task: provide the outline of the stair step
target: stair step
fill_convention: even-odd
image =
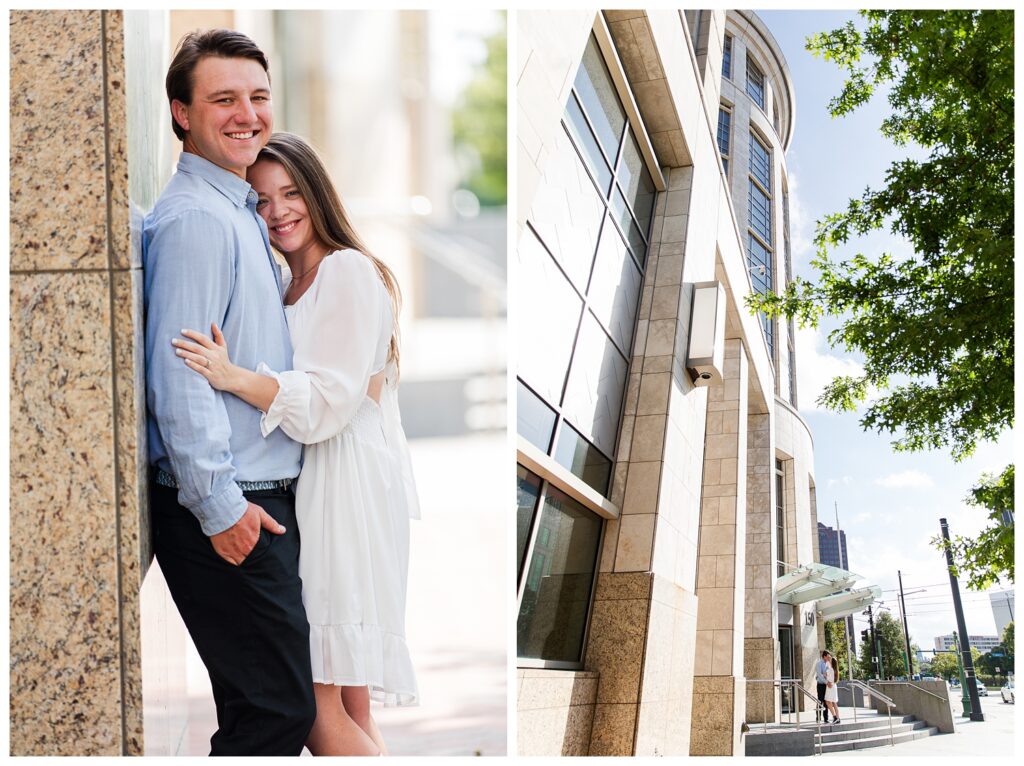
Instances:
[[[886,724],[862,728],[833,731],[822,730],[822,742],[848,741],[858,739],[868,739],[880,736],[889,737],[890,728],[887,722]],[[892,724],[892,734],[897,735],[925,727],[928,725],[923,721],[916,720],[909,723]]]
[[[825,742],[823,736],[822,749],[823,754],[834,752],[889,746],[891,742],[898,744],[938,734],[938,727],[922,727],[899,733],[895,733],[891,741],[888,732],[883,735],[833,742]]]

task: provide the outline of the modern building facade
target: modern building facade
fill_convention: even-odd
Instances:
[[[999,591],[988,594],[997,630],[997,634],[1001,637],[1006,628],[1009,623],[1014,621],[1014,590]]]
[[[742,754],[743,722],[776,720],[791,701],[770,680],[791,677],[812,688],[812,664],[824,639],[819,614],[837,616],[807,594],[839,591],[843,573],[819,564],[812,435],[798,412],[792,324],[752,314],[744,303],[750,293],[782,288],[791,277],[786,150],[793,138],[796,100],[786,61],[767,27],[750,11],[521,11],[518,15],[518,239],[513,321],[517,323],[518,457],[518,750],[519,754],[625,755]],[[720,328],[693,296],[710,282],[720,288],[724,316],[717,349],[721,365],[703,381],[694,374],[690,338]]]

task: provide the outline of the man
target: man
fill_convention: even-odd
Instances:
[[[827,671],[830,666],[830,653],[826,650],[821,652],[820,659],[815,664],[815,674],[817,698],[822,708],[823,720],[826,725],[829,720],[829,715],[828,708],[825,704],[825,698],[827,687]],[[817,721],[820,716],[816,716]]]
[[[143,225],[149,458],[155,469],[150,498],[156,555],[172,595],[211,677],[219,728],[210,740],[212,755],[299,755],[315,717],[306,620],[297,565],[299,542],[290,483],[300,472],[301,447],[278,430],[263,439],[259,411],[214,389],[176,355],[171,341],[185,328],[221,327],[234,362],[253,370],[262,360],[275,369],[291,369],[292,353],[282,303],[280,273],[271,256],[265,225],[256,213],[256,194],[245,180],[245,171],[268,141],[273,127],[268,64],[263,52],[246,36],[228,30],[214,30],[183,37],[165,79],[174,132],[184,142],[178,168]]]

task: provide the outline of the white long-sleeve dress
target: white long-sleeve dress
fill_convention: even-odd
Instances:
[[[401,425],[393,365],[386,362],[393,327],[390,296],[371,261],[358,251],[344,250],[327,255],[309,289],[286,312],[294,353],[292,371],[276,372],[261,364],[258,371],[276,378],[281,388],[261,421],[264,436],[279,427],[290,437],[305,444],[303,466],[296,485],[296,512],[301,542],[299,568],[309,629],[313,681],[342,686],[369,686],[371,698],[386,705],[417,705],[417,684],[405,640],[405,611],[409,548],[409,519],[419,515],[407,444]],[[390,367],[379,404],[366,395],[370,377]]]
[[[825,701],[830,702],[838,703],[838,687],[836,681],[835,673],[832,667],[830,665],[826,670],[826,682],[832,684],[832,686],[826,686]]]

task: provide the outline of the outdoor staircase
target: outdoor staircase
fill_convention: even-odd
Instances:
[[[859,713],[856,721],[843,719],[840,724],[821,725],[821,751],[823,755],[841,751],[890,746],[937,734],[939,729],[911,716],[892,715],[892,738],[890,738],[889,716],[885,713]]]
[[[895,746],[907,742],[939,733],[938,729],[910,715],[893,714],[892,719],[892,738],[890,738],[890,720],[888,715],[867,709],[858,709],[856,721],[851,708],[842,708],[842,724],[821,724],[821,755],[843,751]],[[756,723],[749,724],[751,730],[746,735],[748,755],[787,756],[818,754],[817,725],[805,718],[798,729],[793,723],[770,724],[766,727]]]

